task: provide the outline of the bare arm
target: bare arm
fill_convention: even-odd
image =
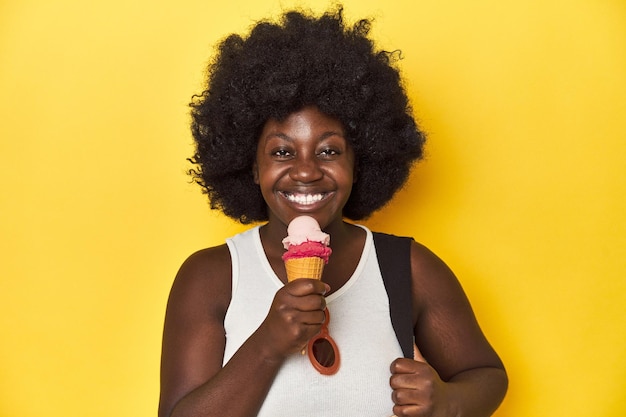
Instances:
[[[502,362],[483,334],[477,322],[469,302],[456,277],[442,261],[422,245],[415,243],[412,247],[412,264],[415,335],[417,345],[427,362],[398,359],[391,366],[392,373],[391,384],[394,389],[394,413],[398,416],[430,416],[483,417],[490,416],[500,404],[506,392],[508,381]]]
[[[278,370],[286,357],[300,350],[311,336],[317,332],[324,318],[322,311],[325,305],[323,294],[325,290],[323,283],[307,280],[300,280],[283,287],[277,294],[265,320],[222,369],[225,344],[224,318],[231,298],[230,257],[226,245],[195,253],[182,266],[176,278],[169,298],[164,329],[161,371],[161,395],[159,407],[159,417],[200,416],[252,416],[257,414]],[[254,384],[249,380],[254,375]]]

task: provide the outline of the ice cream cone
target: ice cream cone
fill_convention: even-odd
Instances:
[[[305,257],[301,258],[294,258],[285,260],[285,264],[288,280],[290,282],[299,278],[304,278],[321,279],[323,270],[325,263],[324,259],[317,257]]]

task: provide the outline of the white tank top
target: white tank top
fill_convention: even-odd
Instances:
[[[403,355],[390,320],[389,301],[382,279],[370,230],[361,226],[367,232],[366,242],[358,266],[346,284],[326,298],[331,317],[329,331],[339,348],[341,356],[340,370],[333,376],[323,376],[312,367],[307,355],[295,354],[286,360],[278,373],[257,417],[305,417],[309,416],[340,417],[353,416],[388,417],[392,415],[391,389],[389,385],[390,363]],[[259,326],[265,318],[276,292],[284,285],[273,271],[265,255],[258,226],[226,240],[232,259],[232,298],[225,318],[226,342],[224,365],[242,344]],[[250,375],[250,383],[254,383],[254,375]]]

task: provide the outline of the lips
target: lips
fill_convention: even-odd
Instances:
[[[289,201],[296,204],[301,205],[312,205],[317,203],[325,199],[328,195],[328,193],[301,193],[281,192],[281,196],[282,195]]]

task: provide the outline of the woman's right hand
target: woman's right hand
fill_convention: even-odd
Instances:
[[[262,347],[268,349],[267,356],[281,360],[294,353],[302,351],[309,339],[318,333],[325,319],[324,310],[326,306],[324,295],[329,289],[328,285],[319,280],[311,279],[298,279],[288,283],[276,293],[268,314],[257,331],[257,335],[263,339]]]

